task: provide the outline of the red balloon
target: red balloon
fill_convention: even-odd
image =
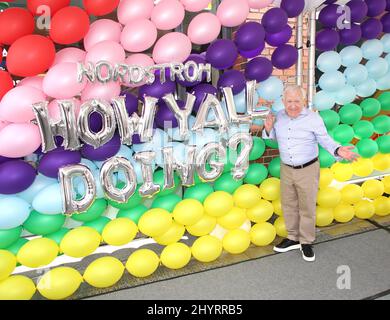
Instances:
[[[37,13],[37,8],[38,10],[40,6],[48,6],[50,10],[50,16],[52,16],[59,10],[65,7],[70,5],[71,0],[27,0],[27,6],[30,11],[31,12],[35,15],[39,15],[43,13]]]
[[[0,13],[0,30],[3,30],[0,33],[0,43],[10,45],[16,40],[23,36],[34,33],[35,24],[34,19],[31,13],[27,10],[20,8],[9,8]]]
[[[84,7],[88,14],[96,16],[103,16],[108,14],[112,12],[118,7],[120,0],[83,0],[83,3]]]
[[[88,14],[85,11],[78,7],[71,6],[62,9],[57,12],[52,19],[50,32],[50,36],[52,40],[56,43],[61,44],[70,44],[75,43],[83,39],[88,32],[90,23]]]
[[[10,74],[8,72],[1,70],[0,71],[0,101],[6,93],[13,88],[13,81]]]
[[[55,55],[55,47],[53,43],[49,38],[39,35],[27,35],[15,41],[9,48],[6,60],[7,70],[13,75],[22,77],[33,76],[46,72],[54,61]]]

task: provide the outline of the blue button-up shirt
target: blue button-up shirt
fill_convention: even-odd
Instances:
[[[333,156],[337,148],[341,146],[330,137],[323,121],[319,114],[308,109],[304,108],[296,118],[289,117],[285,110],[279,111],[276,115],[276,120],[273,127],[268,136],[265,128],[261,136],[265,139],[272,139],[278,141],[281,161],[286,164],[296,166],[304,164],[312,160],[319,154],[318,143]],[[335,159],[341,159],[339,156]]]

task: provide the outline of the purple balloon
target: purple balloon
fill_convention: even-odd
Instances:
[[[390,0],[387,0],[386,3],[387,3],[386,6],[386,11],[390,11]]]
[[[326,4],[331,4],[336,2],[338,0],[327,0],[323,3]]]
[[[316,48],[321,51],[329,51],[335,49],[338,45],[340,41],[340,38],[338,32],[332,29],[324,29],[322,30],[316,34]]]
[[[367,15],[368,11],[368,7],[366,3],[364,1],[360,0],[350,0],[346,5],[350,8],[351,14],[351,21],[354,22],[361,22]]]
[[[217,84],[219,89],[220,88],[227,87],[231,87],[234,95],[238,94],[239,93],[245,88],[246,82],[244,75],[239,71],[237,70],[229,70],[222,74],[219,79]]]
[[[352,45],[356,43],[361,39],[362,35],[361,27],[360,26],[355,24],[351,24],[351,28],[349,29],[343,29],[339,31],[340,39],[340,43],[347,46]]]
[[[305,0],[293,0],[295,1],[287,0],[282,0],[280,6],[287,14],[289,18],[297,17],[299,15],[303,12],[305,5]]]
[[[207,50],[206,55],[206,60],[215,68],[220,70],[229,68],[233,66],[238,56],[238,52],[237,48],[235,44],[232,40],[224,39],[219,39],[210,44]]]
[[[378,19],[372,18],[370,18],[366,20],[361,24],[362,36],[362,37],[369,40],[371,39],[375,39],[382,33],[383,29],[382,23]]]
[[[121,94],[125,96],[125,103],[127,112],[130,117],[134,112],[137,113],[138,111],[138,98],[134,95],[128,92],[124,92]]]
[[[280,46],[276,48],[272,55],[272,58],[271,58],[273,66],[274,66],[279,69],[287,69],[291,67],[297,62],[298,58],[298,50],[294,47],[290,45],[285,44]]]
[[[263,50],[264,50],[265,46],[265,42],[264,41],[260,47],[250,51],[245,51],[239,50],[239,54],[243,57],[248,59],[253,58],[260,55]]]
[[[89,160],[102,161],[106,160],[114,156],[119,151],[121,144],[120,137],[116,134],[111,140],[102,146],[96,149],[92,146],[87,144],[84,144],[81,150],[81,153],[83,157],[89,159]]]
[[[159,77],[151,84],[146,84],[140,87],[139,90],[139,97],[143,102],[143,98],[145,95],[161,99],[164,95],[175,92],[176,88],[176,83],[166,78],[166,82],[162,83],[160,81]]]
[[[11,158],[0,156],[0,164],[10,161],[15,160],[14,158]]]
[[[163,101],[159,103],[159,107],[156,115],[156,119],[155,121],[158,127],[162,129],[164,129],[168,121],[168,128],[174,128],[178,126],[178,122],[174,114],[169,108],[165,102],[166,101]],[[177,100],[177,103],[180,109],[184,109],[185,105],[185,102],[181,100]]]
[[[385,11],[387,5],[386,0],[365,0],[366,3],[368,7],[368,11],[367,16],[370,17],[375,17],[381,14]]]
[[[289,25],[285,25],[281,32],[271,34],[269,33],[266,34],[266,38],[265,39],[268,44],[272,46],[277,47],[286,43],[289,41],[292,35],[292,29]]]
[[[388,33],[390,33],[390,13],[386,13],[388,14],[383,15],[381,19],[381,22],[383,26],[383,32]]]
[[[97,133],[101,131],[103,127],[103,122],[102,117],[98,112],[94,112],[90,114],[89,121],[89,127],[92,132]]]
[[[134,134],[132,137],[132,144],[139,144],[143,143],[140,138],[139,134]],[[153,124],[153,134],[154,134],[156,127],[157,129],[156,121],[154,121]]]
[[[211,84],[203,83],[194,87],[190,92],[192,94],[196,97],[195,103],[194,105],[193,112],[197,112],[203,100],[207,94],[217,95],[217,89],[213,86]]]
[[[341,10],[339,13],[337,11],[340,6],[336,4],[329,4],[320,11],[319,16],[319,20],[324,27],[332,28],[337,26],[337,22],[339,18],[343,13]]]
[[[13,161],[8,161],[0,165],[0,194],[7,194],[9,195],[18,193],[23,191],[30,187],[34,181],[36,176],[36,171],[33,166],[26,162],[22,160],[11,160]]]
[[[58,178],[58,173],[60,168],[64,166],[74,164],[78,164],[81,160],[81,154],[77,151],[71,151],[65,150],[61,147],[44,154],[39,163],[38,167],[38,171],[44,175],[53,178]]]
[[[269,78],[272,73],[273,69],[273,66],[270,60],[264,57],[258,57],[249,61],[246,66],[245,71],[245,77],[249,80],[255,80],[258,82],[260,82],[264,81]]]
[[[251,51],[256,49],[260,47],[264,43],[265,35],[264,27],[259,23],[251,21],[253,22],[247,22],[241,25],[237,31],[235,38],[235,43],[240,51]]]
[[[189,61],[193,61],[197,64],[204,64],[206,63],[206,59],[202,55],[198,54],[191,54],[187,59],[185,62],[185,63]],[[196,85],[206,80],[206,75],[207,74],[203,73],[201,81],[197,81],[191,82],[184,80],[184,81],[177,79],[177,82],[181,85],[185,87],[191,87]],[[189,73],[192,77],[194,70],[193,72],[193,68],[191,68],[189,72]]]
[[[287,14],[283,9],[277,8],[271,8],[264,14],[262,19],[262,23],[266,32],[269,33],[276,33],[282,31],[282,30],[287,23],[288,22],[288,18]]]

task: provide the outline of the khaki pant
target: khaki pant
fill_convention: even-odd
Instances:
[[[298,241],[302,244],[310,244],[314,242],[315,238],[316,214],[316,202],[318,189],[320,170],[320,165],[318,160],[316,162],[302,169],[294,169],[281,163],[281,203],[286,227],[288,234],[288,240]]]

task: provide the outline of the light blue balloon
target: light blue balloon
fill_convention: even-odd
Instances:
[[[347,83],[353,86],[360,85],[358,84],[362,83],[368,79],[368,71],[366,67],[365,66],[360,64],[355,64],[357,65],[350,66],[345,69],[344,74],[346,78]]]
[[[388,63],[390,67],[390,54],[387,54],[384,58]]]
[[[50,178],[45,176],[41,174],[38,174],[35,179],[32,185],[27,189],[22,192],[17,194],[17,196],[31,204],[34,198],[41,190],[50,185],[58,183],[57,179]]]
[[[384,49],[382,50],[386,53],[390,53],[390,35],[389,33],[382,35],[381,41],[383,45]]]
[[[376,91],[377,85],[375,80],[369,78],[368,80],[363,83],[355,87],[357,95],[363,98],[372,96]]]
[[[132,157],[133,151],[132,149],[127,146],[123,145],[122,145],[119,150],[118,153],[114,156],[119,157],[123,157],[127,159],[130,159]]]
[[[100,180],[100,174],[99,170],[97,170],[92,172],[94,178],[96,189],[96,198],[102,198],[104,197],[104,193]],[[85,194],[85,186],[83,180],[80,178],[76,178],[74,182],[75,190],[79,195],[84,196]]]
[[[61,193],[61,188],[59,183],[46,187],[37,194],[34,198],[32,203],[32,207],[37,211],[44,214],[58,214],[63,212]]]
[[[14,196],[10,196],[12,197],[7,197],[0,199],[0,229],[5,230],[15,228],[21,225],[26,221],[29,216],[31,209],[29,203],[22,199]]]
[[[237,114],[238,113],[242,113],[243,114],[247,112],[246,92],[246,91],[246,89],[245,89],[239,93],[240,94],[234,96],[234,100]],[[257,101],[259,100],[259,96],[257,92],[258,91],[255,91],[253,99],[255,100],[253,101]]]
[[[210,128],[206,128],[201,132],[192,132],[189,139],[188,144],[190,145],[194,145],[199,149],[201,148],[208,143],[212,142],[216,142],[219,143],[220,141],[220,136],[219,132]]]
[[[209,109],[206,120],[209,121],[214,121],[216,119],[216,115],[213,109]],[[228,115],[227,108],[225,101],[221,101],[221,107],[223,111],[226,118],[227,119],[228,119]]]
[[[92,161],[84,158],[82,158],[82,161],[81,159],[80,164],[83,164],[88,167],[91,171],[95,171],[99,169],[97,165]]]
[[[248,124],[240,124],[239,126],[235,125],[230,126],[228,131],[226,135],[225,134],[225,138],[229,139],[230,138],[236,134],[239,133],[249,133],[250,129],[250,125]],[[256,119],[255,121],[254,119],[253,124],[255,124]]]
[[[324,73],[332,71],[337,71],[341,66],[341,58],[340,54],[334,51],[328,51],[324,52],[318,57],[317,62],[317,68]]]
[[[342,105],[344,105],[350,103],[354,101],[356,97],[356,90],[352,85],[348,85],[348,84],[334,94],[335,99],[337,104]]]
[[[376,80],[377,85],[377,89],[380,90],[389,90],[390,88],[390,71],[389,71],[382,77]]]
[[[380,40],[376,39],[372,39],[364,42],[361,47],[363,55],[364,58],[368,60],[380,57],[382,54],[384,50],[384,46],[382,42]]]
[[[348,46],[341,50],[340,55],[342,61],[342,65],[346,67],[356,65],[360,63],[363,57],[363,55],[362,51],[359,47],[355,46]]]
[[[383,58],[379,57],[368,61],[365,65],[368,71],[369,77],[376,80],[382,77],[387,73],[389,69],[389,65],[387,61]]]
[[[169,128],[166,132],[169,137],[173,140],[178,141],[184,141],[184,139],[180,137],[180,132],[179,127],[174,127],[176,128]],[[191,115],[188,119],[188,127],[191,132],[191,130],[196,120],[196,117]]]
[[[324,91],[320,91],[316,93],[313,100],[314,107],[320,111],[325,110],[332,109],[335,104],[335,99],[334,95],[328,92]]]
[[[272,106],[272,110],[275,114],[276,113],[280,111],[285,109],[285,107],[282,99],[279,99],[275,101]]]
[[[260,82],[257,88],[257,92],[260,97],[266,100],[276,100],[280,98],[282,96],[284,87],[283,84],[282,80],[281,80],[275,76],[271,76],[266,80],[262,82]]]
[[[319,85],[322,90],[332,92],[339,90],[339,88],[344,87],[346,83],[346,80],[344,74],[339,71],[333,71],[325,73],[320,77],[319,81]]]

